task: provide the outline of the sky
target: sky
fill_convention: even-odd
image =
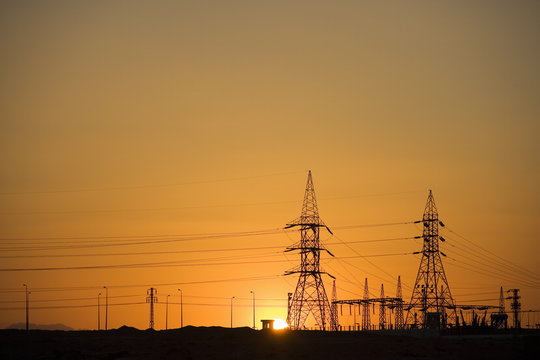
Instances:
[[[165,306],[169,301],[169,327],[179,327],[181,287],[185,325],[229,326],[233,303],[233,326],[251,326],[252,297],[255,292],[257,327],[261,318],[286,318],[287,293],[295,290],[296,278],[280,276],[299,263],[298,255],[282,252],[300,236],[281,229],[300,214],[307,172],[312,171],[321,217],[334,231],[320,238],[337,258],[324,257],[323,267],[337,278],[338,299],[361,298],[365,277],[375,298],[384,282],[386,295],[392,296],[400,274],[407,299],[421,259],[410,253],[421,250],[421,226],[408,223],[421,218],[429,189],[433,190],[440,217],[447,226],[443,231],[446,275],[456,302],[497,305],[499,288],[520,288],[524,309],[540,310],[539,238],[540,184],[540,1],[203,1],[154,1],[21,1],[0,3],[0,257],[0,328],[24,320],[24,283],[31,289],[31,323],[62,323],[77,329],[97,328],[97,298],[107,285],[110,298],[108,326],[148,328],[147,288],[157,288],[156,328],[165,328]],[[324,280],[330,297],[333,284]],[[96,266],[125,265],[102,269]]]

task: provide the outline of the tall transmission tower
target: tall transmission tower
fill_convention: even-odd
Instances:
[[[379,329],[382,330],[386,329],[386,305],[384,299],[385,299],[384,288],[384,284],[381,284],[381,290],[380,297],[381,301],[379,304]]]
[[[501,285],[500,289],[499,304],[499,313],[503,314],[506,313],[505,310],[505,299],[503,293],[503,289]]]
[[[505,329],[507,328],[507,324],[508,316],[506,313],[505,308],[505,299],[502,286],[500,288],[499,305],[499,309],[497,313],[493,313],[490,315],[491,319],[491,325],[493,328],[500,329]]]
[[[513,313],[513,320],[514,328],[517,329],[521,328],[520,316],[521,310],[521,302],[518,300],[522,297],[519,296],[519,289],[510,289],[506,291],[512,295],[506,298],[507,299],[511,300],[510,306]]]
[[[150,304],[150,319],[149,328],[154,329],[154,304],[158,302],[157,293],[157,289],[153,288],[151,288],[147,290],[147,295],[146,302]]]
[[[362,330],[370,330],[371,326],[370,321],[370,303],[367,301],[369,298],[368,280],[369,279],[365,278],[364,292],[364,296],[363,300],[365,300],[365,301],[362,306],[363,307],[362,312]]]
[[[401,300],[395,307],[395,328],[399,330],[404,328],[403,310],[402,291],[401,280],[399,275],[398,278],[397,283],[396,298]]]
[[[334,278],[320,268],[320,251],[324,250],[333,256],[328,250],[321,246],[319,238],[321,227],[327,229],[332,234],[330,230],[319,217],[311,171],[309,171],[301,215],[298,219],[286,225],[285,229],[299,227],[301,241],[286,249],[286,252],[299,250],[301,261],[300,266],[284,273],[286,275],[299,274],[298,282],[289,306],[290,310],[288,314],[287,322],[291,329],[304,329],[308,315],[312,314],[319,329],[328,330],[332,328],[332,312],[321,275],[326,274]]]
[[[423,248],[421,252],[422,256],[406,317],[406,324],[412,318],[417,319],[417,310],[420,309],[421,324],[424,328],[429,327],[446,327],[451,324],[455,324],[457,319],[454,301],[452,297],[441,259],[441,255],[447,256],[439,250],[439,240],[444,241],[438,232],[439,226],[445,226],[438,218],[438,214],[433,195],[430,189],[421,223],[423,223]]]

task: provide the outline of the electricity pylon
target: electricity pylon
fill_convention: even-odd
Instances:
[[[395,308],[395,328],[399,330],[404,329],[403,312],[402,289],[400,275],[398,278],[397,283],[396,298],[401,300],[402,301],[398,302]]]
[[[425,327],[446,327],[450,324],[456,324],[456,313],[454,300],[453,300],[443,266],[441,255],[447,256],[439,250],[439,240],[444,241],[438,232],[439,226],[445,226],[438,218],[438,214],[433,195],[430,189],[422,221],[418,222],[423,224],[423,246],[419,268],[407,313],[406,320],[406,324],[411,319],[420,315],[421,326]],[[417,314],[417,310],[420,310],[420,314]]]
[[[310,313],[312,314],[319,329],[331,331],[336,324],[332,320],[332,312],[321,275],[326,274],[331,275],[323,271],[320,266],[320,251],[324,250],[333,256],[328,250],[321,246],[319,238],[321,227],[326,229],[332,234],[330,230],[319,217],[311,171],[309,171],[301,215],[298,219],[286,225],[285,229],[299,227],[301,241],[286,249],[286,252],[299,250],[301,261],[300,266],[284,273],[286,275],[299,274],[298,282],[294,293],[291,299],[287,319],[287,323],[291,329],[303,329]]]
[[[370,304],[367,300],[369,299],[369,295],[368,280],[369,279],[365,278],[364,292],[364,296],[363,300],[365,300],[365,301],[362,306],[362,330],[370,330],[371,326],[370,319]]]
[[[338,331],[339,329],[338,311],[337,304],[335,303],[337,300],[337,295],[336,280],[333,280],[332,300],[331,309],[331,330],[334,331]]]
[[[154,329],[154,305],[158,300],[157,296],[157,291],[155,288],[151,288],[147,290],[147,295],[146,302],[150,304],[150,322],[149,327],[150,329]]]
[[[381,284],[381,289],[380,298],[381,300],[379,304],[379,329],[382,330],[386,329],[386,307],[384,289],[384,284]]]
[[[513,326],[516,330],[517,329],[521,328],[520,316],[521,310],[521,302],[518,300],[522,297],[519,296],[519,289],[510,289],[506,291],[512,295],[506,298],[507,299],[511,300],[510,306],[513,314]]]
[[[508,325],[507,323],[508,317],[508,316],[505,311],[505,298],[503,294],[503,289],[501,285],[500,289],[499,304],[499,308],[498,312],[490,314],[491,320],[491,326],[496,329],[506,329]]]

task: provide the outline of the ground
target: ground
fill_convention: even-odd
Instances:
[[[358,359],[383,359],[387,360],[402,359],[534,359],[540,349],[540,333],[536,331],[518,334],[439,335],[431,333],[410,333],[406,335],[393,335],[385,333],[291,331],[257,331],[247,328],[230,329],[215,327],[190,327],[165,331],[141,330],[124,327],[115,330],[103,331],[86,331],[0,330],[0,359],[101,359],[105,360],[158,359]]]

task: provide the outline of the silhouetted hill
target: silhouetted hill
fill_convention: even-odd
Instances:
[[[70,331],[74,330],[74,329],[70,327],[63,324],[39,324],[29,323],[29,328],[33,330],[55,330]],[[26,327],[25,323],[15,323],[10,325],[5,329],[25,329]]]

